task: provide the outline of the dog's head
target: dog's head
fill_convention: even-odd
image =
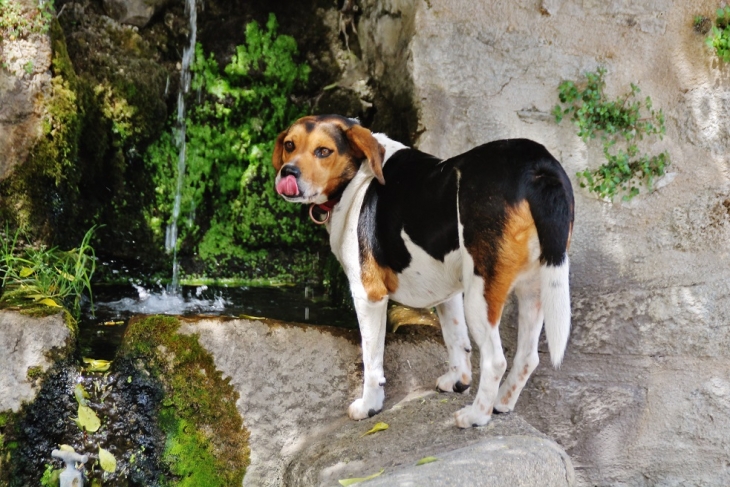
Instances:
[[[310,116],[299,119],[277,137],[272,159],[274,167],[277,171],[276,184],[276,191],[290,202],[323,204],[329,200],[339,197],[364,162],[367,164],[374,176],[381,184],[385,183],[382,170],[382,163],[385,150],[373,136],[371,132],[354,120],[335,115]]]

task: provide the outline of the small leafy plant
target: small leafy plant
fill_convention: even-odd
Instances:
[[[715,51],[716,55],[724,62],[730,62],[730,5],[723,8],[719,8],[716,13],[717,17],[715,23],[711,28],[709,37],[706,40],[706,44]]]
[[[578,129],[578,135],[586,142],[600,136],[607,162],[594,171],[589,169],[576,173],[581,187],[585,187],[602,198],[613,199],[618,193],[624,193],[623,200],[629,201],[640,192],[639,187],[643,184],[651,189],[654,179],[665,174],[670,156],[665,152],[652,156],[641,153],[637,143],[647,136],[663,137],[665,130],[665,119],[662,111],[653,109],[651,98],[639,99],[640,88],[633,83],[629,92],[614,100],[609,100],[604,92],[606,68],[600,67],[594,72],[587,72],[583,82],[564,81],[558,86],[560,104],[554,107],[553,113],[558,124],[568,115]]]
[[[21,39],[33,34],[44,34],[48,32],[54,11],[53,0],[42,2],[36,7],[30,7],[16,0],[0,0],[0,38],[12,40]]]
[[[95,255],[90,243],[95,227],[92,227],[85,235],[79,247],[68,251],[62,251],[55,247],[50,249],[28,245],[22,248],[19,244],[20,231],[16,231],[11,237],[7,227],[4,234],[0,234],[0,275],[2,279],[0,289],[0,303],[25,309],[42,308],[57,308],[66,307],[77,320],[80,315],[81,298],[86,290],[91,298],[91,287],[90,280],[95,268]]]

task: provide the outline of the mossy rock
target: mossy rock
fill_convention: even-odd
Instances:
[[[181,322],[175,317],[154,316],[131,320],[118,356],[134,361],[159,380],[164,385],[165,395],[159,415],[160,424],[167,436],[164,458],[179,486],[223,486],[241,485],[249,460],[248,433],[236,408],[238,394],[216,368],[211,355],[200,346],[196,336],[177,333]]]

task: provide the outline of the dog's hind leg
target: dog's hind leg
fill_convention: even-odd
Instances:
[[[449,358],[449,368],[447,373],[438,378],[436,386],[439,391],[446,392],[452,391],[462,393],[467,391],[471,384],[471,347],[464,315],[464,307],[462,294],[460,293],[440,304],[436,308]]]
[[[518,299],[519,316],[518,321],[518,342],[512,367],[507,377],[499,389],[498,398],[494,406],[495,412],[509,412],[513,410],[516,402],[529,377],[539,363],[538,348],[538,342],[543,322],[543,311],[541,303],[540,280],[539,267],[519,281],[515,288],[515,293]]]
[[[378,301],[372,301],[367,298],[354,297],[354,303],[358,318],[361,335],[364,368],[363,381],[363,396],[349,405],[348,414],[353,420],[361,420],[372,416],[380,412],[383,406],[385,381],[383,368],[384,348],[388,297],[386,296]]]
[[[485,286],[484,279],[473,274],[469,283],[465,283],[465,291],[464,295],[466,319],[470,331],[480,351],[480,379],[479,386],[474,403],[460,410],[455,413],[456,425],[462,428],[484,425],[489,421],[497,395],[500,381],[506,368],[506,362],[502,348],[499,332],[499,324],[503,307],[507,292],[496,294],[493,290],[485,292]]]

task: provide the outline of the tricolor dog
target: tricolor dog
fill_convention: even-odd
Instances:
[[[361,333],[364,368],[363,395],[348,407],[349,417],[358,421],[378,413],[383,408],[385,379],[383,361],[388,299],[419,308],[436,307],[449,357],[449,370],[436,381],[440,391],[465,392],[471,385],[471,347],[467,326],[480,351],[481,376],[474,403],[455,413],[456,425],[463,428],[487,424],[493,412],[511,412],[526,381],[538,364],[538,341],[544,320],[551,360],[556,367],[562,361],[570,330],[569,262],[567,254],[572,230],[574,204],[571,183],[558,161],[541,144],[525,139],[501,140],[485,144],[445,161],[365,129],[356,120],[332,115],[303,117],[277,137],[272,161],[277,172],[276,191],[289,202],[309,204],[311,218],[326,222],[332,250],[348,276]],[[505,301],[513,289],[519,300],[518,344],[510,374],[500,383],[507,366],[498,330]]]

